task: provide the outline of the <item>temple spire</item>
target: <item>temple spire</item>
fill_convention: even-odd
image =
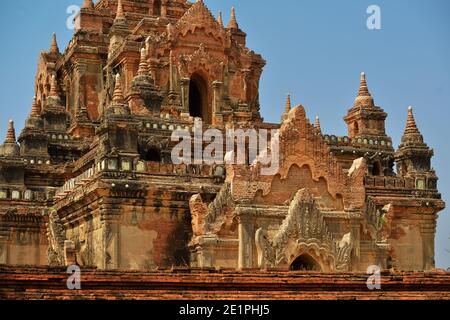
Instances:
[[[118,0],[117,11],[116,15],[115,20],[124,20],[125,18],[124,10],[123,9],[122,0]]]
[[[123,10],[122,0],[119,0],[117,3],[117,8],[116,19],[115,17],[114,22],[121,21],[125,21],[125,14]]]
[[[358,96],[361,97],[367,97],[371,96],[369,91],[368,88],[366,79],[366,75],[363,71],[361,74],[360,83],[359,93]]]
[[[15,144],[16,142],[16,138],[14,124],[13,120],[9,120],[8,124],[7,135],[6,133],[5,145],[6,143]]]
[[[138,72],[138,75],[148,75],[149,71],[147,61],[146,49],[144,48],[142,48],[140,52],[140,60]]]
[[[82,8],[87,9],[92,9],[94,8],[94,4],[92,0],[84,0],[84,2]]]
[[[239,29],[239,27],[237,21],[235,12],[235,8],[233,7],[232,6],[230,20],[228,24],[228,29]]]
[[[320,133],[321,131],[320,119],[319,116],[316,116],[316,128]]]
[[[56,77],[55,75],[52,75],[50,85],[50,90],[49,97],[51,97],[58,98],[59,96],[58,91],[58,87]]]
[[[219,10],[217,20],[220,26],[223,27],[223,23],[222,12],[220,11]]]
[[[404,134],[404,135],[419,134],[420,136],[420,132],[416,124],[413,112],[413,107],[411,106],[409,106],[408,110],[408,114],[406,128]]]
[[[36,117],[39,116],[40,110],[39,106],[37,102],[37,98],[38,97],[34,96],[32,104],[30,116]]]
[[[288,114],[291,110],[291,96],[292,95],[288,94],[286,100],[285,109],[285,113]]]
[[[117,74],[116,77],[115,87],[113,97],[113,103],[116,104],[124,104],[124,97],[122,89],[121,80],[120,74]]]
[[[51,46],[50,51],[50,53],[55,54],[59,54],[59,50],[57,42],[56,33],[53,33],[52,38]]]
[[[415,121],[412,107],[408,107],[408,114],[406,126],[404,133],[401,139],[401,143],[398,148],[395,154],[395,161],[397,164],[399,176],[417,177],[417,174],[427,174],[427,181],[433,181],[430,187],[434,189],[436,185],[437,177],[431,167],[431,159],[434,154],[432,149],[425,143],[423,135],[420,132]],[[420,187],[417,184],[417,188],[424,188],[424,186]]]
[[[366,79],[366,74],[363,72],[361,73],[359,90],[357,98],[355,100],[355,107],[371,108],[375,107],[375,105],[374,100],[369,91]]]

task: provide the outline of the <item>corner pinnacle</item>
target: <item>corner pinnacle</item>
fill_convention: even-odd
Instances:
[[[16,143],[16,137],[15,133],[14,122],[13,120],[9,120],[8,125],[8,127],[6,136],[5,143]]]
[[[286,100],[285,109],[285,113],[288,114],[291,110],[291,96],[292,95],[288,94]]]
[[[228,29],[239,29],[239,27],[237,21],[235,12],[235,8],[233,7],[232,6],[230,20],[228,24]]]
[[[115,87],[113,97],[113,103],[118,104],[123,104],[124,102],[124,97],[122,89],[120,73],[116,75]]]
[[[316,128],[320,133],[321,131],[320,119],[319,116],[316,116]]]
[[[52,39],[50,51],[51,54],[59,54],[59,49],[57,43],[56,33],[53,33],[52,35]]]

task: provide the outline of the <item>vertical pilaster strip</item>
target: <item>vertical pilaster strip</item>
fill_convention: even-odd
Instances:
[[[189,115],[189,91],[190,79],[188,78],[182,78],[181,80],[180,78],[180,83],[182,99],[182,114]]]
[[[73,82],[74,86],[75,87],[73,92],[75,96],[74,97],[74,103],[73,110],[70,112],[73,118],[71,119],[75,119],[78,112],[80,112],[82,108],[82,106],[87,107],[86,104],[86,98],[84,92],[82,92],[84,83],[83,82],[83,77],[85,74],[87,70],[87,66],[86,64],[78,61],[74,69],[75,73],[75,81]]]
[[[436,222],[436,215],[434,214],[431,216],[426,216],[424,220],[422,221],[421,226],[422,245],[423,255],[423,271],[429,271],[435,269],[435,244]]]
[[[247,268],[253,268],[254,242],[254,238],[255,232],[254,227],[251,223],[249,218],[240,216],[239,219],[238,231],[239,241],[238,269],[241,270]]]

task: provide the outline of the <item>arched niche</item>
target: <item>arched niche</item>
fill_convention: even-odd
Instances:
[[[194,73],[190,78],[189,89],[189,110],[190,116],[200,118],[206,123],[210,123],[212,118],[210,112],[209,108],[209,104],[208,85],[206,80],[198,73]]]
[[[382,167],[380,161],[376,161],[373,163],[372,170],[372,175],[375,176],[381,176],[382,174]]]
[[[161,0],[154,0],[153,2],[152,11],[153,15],[158,16],[162,15],[161,14],[162,9],[162,5]]]
[[[161,162],[161,155],[160,151],[155,148],[151,148],[143,152],[142,156],[143,160],[151,162]]]
[[[290,271],[316,271],[321,272],[322,270],[321,266],[319,264],[314,258],[307,254],[303,254],[299,256],[291,263],[289,270],[290,268]]]
[[[359,126],[358,122],[354,122],[353,131],[353,136],[356,137],[359,133]]]

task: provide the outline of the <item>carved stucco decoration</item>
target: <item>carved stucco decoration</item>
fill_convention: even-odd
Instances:
[[[147,36],[145,41],[147,53],[151,56],[152,56],[152,52],[149,51],[153,50],[153,49],[161,44],[166,43],[167,37],[167,33],[163,32],[164,33],[158,33],[151,31],[145,36]]]
[[[328,146],[320,134],[318,136],[314,127],[307,118],[303,106],[298,106],[291,110],[288,116],[284,121],[279,132],[279,145],[280,167],[277,173],[282,180],[287,180],[291,167],[295,165],[301,168],[306,165],[310,168],[313,181],[319,181],[322,177],[327,183],[328,191],[335,200],[339,195],[342,196],[345,208],[353,210],[364,208],[365,198],[364,178],[367,168],[367,164],[363,161],[351,174],[347,174],[338,163],[336,158],[331,154]],[[233,181],[234,184],[248,184],[248,188],[233,188],[233,195],[237,198],[243,197],[253,199],[258,191],[262,191],[262,195],[265,196],[271,192],[271,187],[276,175],[270,176],[263,176],[259,174],[260,170],[259,166],[252,166],[249,168],[234,168],[236,172],[235,176],[242,180],[242,177],[249,177],[253,181]]]
[[[93,244],[88,241],[89,237],[89,233],[92,233],[93,231],[92,221],[91,220],[82,225],[79,226],[79,230],[78,241],[73,241],[77,243],[77,247],[79,248],[79,252],[77,255],[77,260],[80,266],[94,266],[94,251]]]
[[[216,235],[221,231],[224,226],[228,226],[233,225],[235,202],[231,194],[231,187],[229,183],[225,183],[213,202],[207,206],[203,201],[199,194],[192,196],[189,204],[192,218],[193,238],[205,235]]]
[[[345,235],[342,240],[336,241],[329,232],[323,216],[317,206],[313,196],[306,188],[298,191],[290,205],[287,217],[283,222],[277,234],[269,241],[267,231],[263,228],[258,229],[255,236],[258,259],[258,266],[261,268],[288,268],[296,258],[304,254],[311,256],[320,266],[323,271],[342,271],[349,270],[351,261],[351,254],[353,247],[353,241],[350,233]]]
[[[390,236],[392,228],[392,224],[394,219],[394,205],[390,203],[384,206],[377,204],[372,197],[368,197],[366,203],[365,209],[365,213],[363,223],[364,232],[369,234],[371,238],[379,243],[387,243],[387,241]]]
[[[167,138],[163,138],[152,136],[150,137],[140,137],[139,140],[138,145],[139,143],[139,148],[143,151],[155,150],[159,152],[163,163],[171,163],[171,159],[170,140]]]
[[[224,29],[220,25],[202,1],[198,1],[192,5],[181,18],[174,27],[175,31],[173,31],[174,34],[184,36],[189,32],[194,33],[198,27],[199,28],[204,29],[207,35],[211,36],[217,41],[223,42],[226,40],[227,36]]]
[[[208,52],[203,43],[201,43],[199,47],[196,51],[191,54],[185,54],[179,56],[179,62],[178,67],[180,76],[183,78],[189,78],[194,72],[204,71],[211,76],[212,80],[221,80],[223,77],[223,62],[213,56]]]
[[[194,238],[205,234],[205,219],[208,213],[208,209],[206,205],[203,201],[200,194],[197,194],[192,196],[189,202],[190,209],[192,222],[193,236]]]
[[[394,217],[394,208],[393,204],[389,204],[385,206],[384,206],[382,210],[383,215],[382,218],[381,223],[380,238],[382,242],[387,243],[388,239],[391,235],[392,228]]]
[[[49,213],[49,220],[47,225],[48,231],[48,241],[49,245],[47,250],[47,254],[48,262],[50,266],[63,266],[65,261],[64,260],[64,243],[66,239],[64,234],[64,230],[62,224],[58,215],[56,211],[52,210]]]
[[[152,137],[140,137],[139,140],[139,147],[144,150],[155,149],[160,150],[161,146],[160,145],[160,139],[154,136],[150,136]]]
[[[336,264],[335,269],[338,271],[349,271],[350,269],[351,257],[354,244],[353,243],[352,234],[347,232],[340,241],[334,241],[335,246],[334,250],[336,258]]]
[[[105,221],[104,223],[103,221],[104,238],[105,250],[104,252],[105,256],[105,261],[106,269],[111,269],[112,266],[113,268],[114,263],[113,258],[111,252],[114,252],[113,243],[113,239],[115,235],[115,233],[113,229],[113,227],[110,223]]]
[[[146,55],[149,58],[148,63],[149,68],[151,77],[155,80],[158,80],[157,75],[155,68],[160,67],[166,67],[170,64],[167,61],[166,63],[161,60],[164,56],[164,50],[167,46],[167,39],[168,37],[166,32],[158,33],[151,31],[147,36],[145,42]]]

